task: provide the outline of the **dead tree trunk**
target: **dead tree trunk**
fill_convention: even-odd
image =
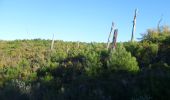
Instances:
[[[110,40],[111,34],[113,30],[114,26],[114,22],[112,22],[111,30],[110,31],[107,43],[107,51],[109,48],[110,44]]]
[[[131,42],[135,41],[134,40],[134,36],[136,29],[136,21],[137,13],[137,9],[135,9],[135,13],[133,23],[132,31]]]
[[[81,47],[80,46],[79,44],[80,44],[79,40],[77,43],[77,48]]]
[[[157,29],[160,34],[161,31],[160,27],[160,23],[161,23],[163,19],[161,15],[160,21],[159,19],[157,26]]]
[[[116,44],[117,40],[118,29],[116,29],[114,30],[114,34],[113,38],[111,51],[117,48],[116,47],[117,42]]]
[[[51,46],[51,50],[53,50],[54,44],[54,33],[53,36]]]
[[[70,57],[70,51],[69,53],[70,49],[68,44],[66,47],[66,52],[68,57]]]

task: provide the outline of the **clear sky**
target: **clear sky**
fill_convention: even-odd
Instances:
[[[159,20],[163,15],[163,20],[160,25],[166,24],[167,26],[170,22],[170,0],[0,0],[0,39],[6,40],[23,39],[32,39],[34,38],[51,39],[54,33],[55,39],[60,40],[70,41],[101,42],[106,42],[108,37],[112,21],[116,24],[116,26],[119,30],[118,37],[118,41],[129,41],[131,37],[132,23],[135,8],[138,8],[137,25],[136,31],[135,38],[140,38],[140,33],[144,33],[148,28],[153,28],[157,26]]]

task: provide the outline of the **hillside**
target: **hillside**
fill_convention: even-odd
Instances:
[[[0,100],[126,100],[149,100],[166,100],[170,99],[170,56],[170,30],[166,27],[162,27],[162,30],[151,29],[147,31],[145,35],[144,34],[139,42],[131,42],[117,43],[116,49],[111,51],[106,49],[106,43],[95,43],[74,42],[54,41],[54,47],[51,51],[51,40],[43,40],[39,39],[29,40],[1,41],[0,42]]]

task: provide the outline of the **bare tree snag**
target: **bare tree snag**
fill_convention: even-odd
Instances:
[[[117,41],[118,29],[116,29],[115,28],[114,33],[112,44],[112,49],[113,51],[116,47]]]
[[[54,44],[54,33],[53,36],[51,46],[51,50],[53,50]]]
[[[107,51],[109,48],[110,44],[110,40],[111,34],[114,28],[114,22],[112,22],[111,30],[110,31],[107,44]]]
[[[70,49],[68,44],[66,47],[66,52],[68,56],[69,58],[70,56],[70,52],[69,54]]]
[[[159,21],[158,20],[157,29],[160,34],[161,29],[160,28],[160,23],[162,22],[163,18],[163,17],[162,15]]]
[[[135,9],[135,13],[133,23],[132,31],[131,42],[135,41],[134,40],[134,36],[136,29],[136,23],[137,11],[139,10]]]
[[[81,47],[80,46],[79,44],[80,44],[79,40],[77,43],[77,48]]]

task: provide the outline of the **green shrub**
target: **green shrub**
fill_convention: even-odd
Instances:
[[[135,57],[132,57],[130,52],[127,52],[125,48],[121,45],[117,47],[116,50],[115,50],[111,53],[110,58],[108,62],[108,68],[109,70],[113,70],[117,71],[122,70],[133,72],[135,72],[139,70],[138,64]]]

